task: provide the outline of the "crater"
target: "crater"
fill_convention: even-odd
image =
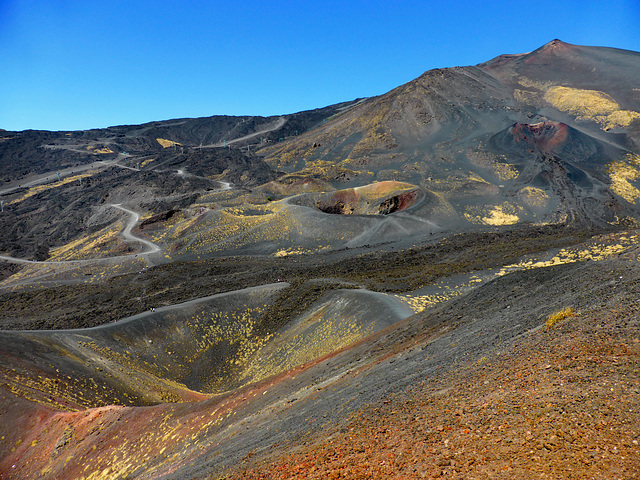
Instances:
[[[559,122],[546,121],[535,124],[528,124],[516,123],[512,128],[512,133],[517,143],[526,142],[536,147],[547,154],[554,151],[567,140],[568,134],[568,129],[567,125]]]
[[[316,208],[324,213],[338,215],[386,215],[405,210],[419,203],[425,195],[421,188],[408,183],[392,181],[384,181],[364,186],[320,194],[312,194],[297,198],[296,203]]]

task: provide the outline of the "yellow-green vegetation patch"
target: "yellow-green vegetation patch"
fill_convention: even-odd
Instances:
[[[294,214],[294,210],[277,201],[261,205],[247,205],[227,208],[216,211],[211,211],[194,221],[190,221],[188,226],[178,226],[179,230],[172,234],[190,238],[189,242],[181,252],[186,253],[195,253],[225,250],[265,241],[278,242],[284,241],[289,242],[301,234],[297,219]]]
[[[596,116],[595,118],[603,127],[606,130],[617,127],[627,127],[635,120],[640,119],[640,113],[635,111],[625,110],[618,110],[606,116]]]
[[[156,140],[163,148],[167,148],[172,147],[175,145],[182,145],[181,143],[166,139],[160,138],[156,138]]]
[[[313,153],[312,143],[306,141],[296,146],[290,147],[284,147],[281,149],[282,153],[276,157],[278,161],[277,162],[278,165],[283,166],[291,164],[302,158],[309,156]]]
[[[540,261],[529,259],[502,268],[498,274],[499,277],[513,271],[522,270],[526,270],[590,260],[591,261],[600,261],[623,253],[630,248],[637,246],[640,242],[640,238],[637,234],[629,235],[621,235],[613,234],[601,239],[596,240],[591,244],[585,247],[566,248],[560,250],[551,260]]]
[[[324,304],[303,317],[302,322],[286,331],[274,335],[271,346],[267,346],[260,351],[260,357],[248,365],[241,378],[254,382],[282,372],[314,360],[322,356],[359,340],[371,332],[371,327],[364,327],[359,323],[358,318],[335,311],[335,306]]]
[[[550,103],[556,108],[562,111],[575,115],[579,117],[592,118],[598,115],[607,115],[619,110],[619,106],[617,102],[606,93],[594,90],[587,90],[558,86],[554,86],[547,90],[544,97],[546,101]]]
[[[196,340],[195,350],[184,360],[186,364],[194,363],[209,350],[219,345],[224,344],[234,351],[234,355],[227,358],[228,366],[235,370],[243,370],[252,359],[255,353],[263,347],[266,342],[271,338],[272,334],[256,334],[255,330],[260,315],[263,311],[263,307],[255,307],[233,312],[212,312],[204,311],[194,316],[187,322],[186,326]],[[205,382],[204,389],[211,392],[223,387],[228,379],[212,377]]]
[[[302,255],[314,253],[316,250],[300,247],[292,247],[290,248],[285,248],[281,249],[274,253],[274,257],[283,257],[295,255]]]
[[[370,154],[372,150],[389,149],[395,147],[395,140],[389,133],[369,132],[369,134],[355,145],[349,156],[352,157],[358,157]]]
[[[627,162],[621,161],[616,161],[609,165],[608,172],[611,182],[611,190],[618,195],[630,203],[635,204],[637,199],[640,198],[640,190],[630,182],[640,179],[640,157],[629,153],[626,158]]]
[[[18,203],[24,201],[24,200],[47,190],[60,187],[76,181],[80,181],[82,178],[86,178],[92,176],[92,173],[86,173],[64,178],[60,181],[50,183],[29,188],[27,192],[22,196],[9,202],[9,205]]]
[[[105,154],[114,153],[111,149],[105,146],[106,147],[97,148],[93,150],[93,153],[96,154]]]
[[[496,226],[503,225],[513,225],[519,221],[519,214],[523,208],[515,205],[505,202],[501,204],[493,206],[467,206],[465,210],[464,217],[470,222],[476,224],[480,224]]]
[[[559,322],[575,315],[575,311],[574,311],[573,307],[566,307],[549,315],[545,321],[545,325],[548,330],[554,327]]]
[[[294,173],[299,176],[305,176],[318,178],[328,182],[337,181],[359,177],[365,179],[369,179],[373,177],[375,173],[364,170],[354,170],[337,165],[332,162],[324,161],[314,161],[307,164],[305,168]]]
[[[432,288],[436,289],[436,293],[421,295],[410,294],[406,295],[402,295],[396,294],[395,297],[406,303],[415,313],[419,313],[428,308],[430,308],[461,295],[471,288],[475,287],[478,283],[482,283],[484,280],[476,275],[471,275],[468,280],[457,285],[453,286],[445,282],[441,282],[433,285]]]
[[[155,161],[155,158],[150,158],[152,159],[147,159],[143,161],[140,165],[141,168],[154,161]]]
[[[517,178],[519,174],[519,172],[515,166],[505,163],[497,162],[493,164],[493,172],[500,180],[505,181],[511,180]]]
[[[518,81],[520,85],[526,88],[531,88],[540,90],[544,91],[548,89],[553,86],[553,83],[548,81],[547,82],[537,81],[530,79],[526,77],[519,77]]]
[[[118,225],[114,226],[110,225],[90,235],[78,239],[55,249],[51,253],[50,261],[59,261],[76,260],[90,258],[94,258],[103,254],[111,253],[114,248],[122,243],[118,237],[122,227]]]
[[[78,346],[81,352],[86,352],[88,357],[99,363],[115,378],[120,378],[125,385],[129,383],[131,379],[135,378],[135,386],[139,395],[149,402],[158,402],[177,403],[190,400],[188,395],[189,389],[183,384],[164,376],[169,367],[152,364],[128,350],[121,352],[104,345],[100,345],[93,340],[88,341],[79,341]],[[124,392],[123,396],[128,397]]]
[[[628,110],[621,110],[619,104],[610,96],[606,93],[594,90],[587,90],[558,86],[553,86],[548,89],[544,95],[544,99],[559,110],[575,115],[578,119],[593,120],[600,124],[604,129],[608,129],[623,126],[627,126],[634,120],[640,118],[640,113]]]
[[[539,99],[539,95],[535,92],[530,91],[526,90],[514,89],[514,97],[517,102],[521,104],[530,105],[534,105],[538,103]]]
[[[515,166],[504,162],[508,158],[504,155],[497,155],[488,151],[480,149],[471,149],[466,152],[466,156],[472,164],[489,170],[500,180],[506,181],[518,178],[519,172]]]
[[[546,206],[549,200],[549,195],[543,190],[535,187],[527,186],[519,190],[518,196],[522,199],[523,203],[530,207],[537,208],[541,208]]]

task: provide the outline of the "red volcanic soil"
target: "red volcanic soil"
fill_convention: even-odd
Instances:
[[[517,143],[526,142],[536,147],[544,153],[551,153],[564,143],[568,137],[568,128],[566,124],[556,122],[548,121],[535,124],[527,124],[517,123],[513,126],[512,131],[514,137]]]
[[[638,404],[640,361],[640,333],[633,309],[621,305],[618,311],[597,311],[577,315],[555,329],[540,331],[508,354],[490,361],[483,357],[477,364],[457,371],[437,381],[428,378],[407,392],[360,410],[343,429],[326,438],[270,463],[239,472],[227,478],[262,479],[325,479],[329,478],[366,479],[495,479],[536,478],[597,479],[640,478],[640,418]]]
[[[579,52],[579,47],[569,44],[557,39],[553,40],[536,51],[534,55],[526,56],[525,63],[530,64],[546,64],[543,62],[548,62],[557,59],[554,57],[559,57],[560,60],[565,57],[571,55],[577,55]]]

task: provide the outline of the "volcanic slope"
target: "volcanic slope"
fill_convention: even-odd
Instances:
[[[95,209],[102,203],[123,203],[147,220],[155,215],[172,216],[168,223],[159,222],[147,233],[164,248],[168,261],[193,260],[228,254],[284,255],[394,242],[404,246],[421,242],[425,236],[518,224],[573,223],[599,228],[636,218],[640,187],[640,158],[637,148],[640,102],[633,80],[640,72],[639,53],[605,48],[576,46],[554,41],[529,54],[503,56],[478,66],[432,70],[384,95],[284,117],[187,119],[85,132],[43,134],[48,143],[37,145],[34,132],[6,136],[2,144],[12,156],[22,148],[70,156],[66,161],[78,168],[78,152],[92,152],[87,158],[103,157],[119,172],[97,186],[91,175],[83,180],[90,190],[79,189],[83,179],[38,190],[41,186],[6,198],[14,207],[4,215],[8,234],[3,249],[13,255],[46,258],[49,249],[76,240],[85,231],[92,233],[108,227],[114,220]],[[219,148],[236,138],[232,150]],[[237,149],[249,141],[246,152]]]
[[[640,73],[640,54],[633,52],[605,48],[576,46],[554,41],[529,54],[504,56],[474,67],[433,70],[382,96],[369,99],[311,131],[280,145],[268,146],[260,152],[267,162],[287,171],[290,177],[309,177],[321,179],[335,185],[361,185],[375,181],[392,180],[409,182],[442,197],[453,205],[459,215],[471,224],[500,225],[522,222],[553,222],[567,219],[590,222],[609,221],[631,214],[638,196],[638,158],[637,137],[640,121],[640,97],[635,80]]]
[[[10,478],[123,478],[216,478],[230,472],[230,478],[297,478],[300,474],[318,478],[340,472],[349,479],[369,475],[417,478],[447,473],[488,478],[505,467],[526,476],[531,471],[554,472],[556,478],[575,478],[571,472],[609,478],[630,475],[637,462],[637,421],[638,325],[635,313],[640,278],[637,246],[624,258],[593,262],[579,262],[524,270],[505,275],[439,307],[395,323],[351,345],[245,387],[196,401],[140,407],[107,405],[68,411],[60,405],[65,387],[76,379],[67,368],[78,361],[58,343],[66,336],[65,345],[113,337],[115,332],[142,327],[134,318],[122,326],[104,327],[101,331],[55,334],[19,361],[5,354],[5,371],[14,375],[2,392],[3,454],[0,471]],[[153,330],[130,340],[108,341],[119,350],[153,339],[162,342],[159,354],[174,340],[153,337]],[[544,331],[546,317],[569,306],[572,310],[562,327]],[[508,357],[513,353],[517,358],[531,358],[529,383],[523,382]],[[451,389],[462,403],[463,392],[472,385],[479,397],[457,405],[444,394]],[[25,332],[3,337],[3,350],[16,350],[16,336],[37,338],[37,334]],[[392,434],[401,421],[418,448],[411,447]],[[255,291],[258,304],[267,300],[274,287]],[[600,411],[585,410],[579,392],[587,388],[589,404]],[[42,367],[51,362],[48,375],[60,376],[55,382],[46,381]],[[466,422],[449,414],[458,408],[468,413]],[[499,390],[516,410],[501,408]],[[290,457],[267,467],[263,463],[291,453]],[[533,450],[541,458],[537,463],[521,449]],[[510,379],[522,383],[520,392],[509,388]],[[93,377],[99,392],[104,378],[99,373]],[[498,452],[513,452],[508,463]],[[482,452],[474,457],[473,444],[481,445]],[[485,378],[486,388],[478,387],[478,378]],[[185,352],[165,352],[166,359]],[[253,468],[252,472],[238,472],[241,466]],[[548,359],[538,358],[538,352],[547,352]],[[239,293],[237,307],[246,301]],[[499,449],[494,442],[503,442],[506,449]],[[612,463],[608,455],[621,457]]]
[[[277,178],[278,174],[253,154],[253,147],[274,142],[310,128],[344,108],[348,108],[354,102],[278,117],[239,117],[217,116],[205,118],[172,120],[136,126],[121,126],[86,131],[66,132],[29,131],[19,132],[4,131],[0,137],[0,163],[4,183],[0,191],[3,207],[0,225],[5,233],[0,239],[0,252],[24,258],[47,259],[48,250],[75,240],[85,232],[92,233],[114,221],[97,215],[93,210],[104,203],[125,203],[144,215],[157,214],[168,210],[188,207],[201,195],[220,188],[219,181],[250,188]],[[235,148],[223,148],[227,141]]]
[[[385,95],[282,117],[218,117],[177,120],[83,132],[2,132],[0,161],[14,168],[1,192],[5,214],[0,305],[0,475],[4,478],[190,478],[306,476],[398,477],[448,476],[493,478],[547,474],[559,478],[631,478],[638,464],[637,311],[640,277],[636,201],[640,198],[639,105],[634,78],[640,78],[639,53],[611,49],[573,46],[555,40],[532,53],[504,56],[474,67],[433,70]],[[544,324],[553,315],[565,317],[557,329]],[[469,408],[466,424],[454,413]],[[404,443],[393,430],[408,432]]]

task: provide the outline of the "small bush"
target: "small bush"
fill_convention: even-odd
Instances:
[[[573,307],[565,307],[563,309],[553,313],[548,316],[546,320],[546,329],[548,330],[552,328],[559,322],[574,315],[575,313]]]

